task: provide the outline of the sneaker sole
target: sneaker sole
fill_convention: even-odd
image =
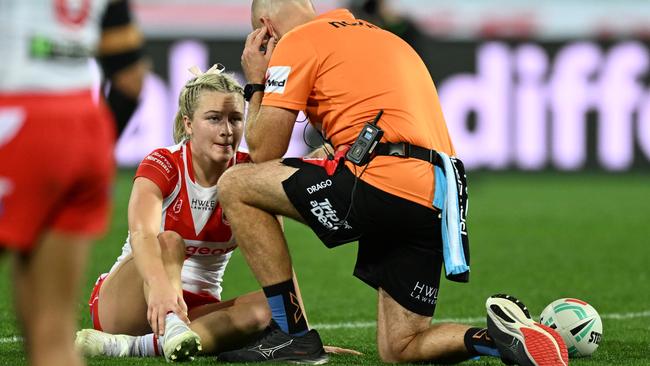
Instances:
[[[326,353],[325,355],[313,359],[295,360],[287,359],[282,361],[285,361],[292,364],[301,364],[316,365],[320,365],[328,363],[329,359],[329,357]]]
[[[177,342],[177,338],[182,338],[178,344],[169,352],[165,348],[163,351],[165,354],[165,359],[169,362],[178,362],[191,361],[198,352],[202,350],[202,347],[199,336],[195,333],[191,331],[187,331],[174,337],[170,342]]]
[[[515,298],[507,295],[497,295],[487,299],[486,305],[488,316],[488,327],[491,331],[490,336],[500,345],[499,349],[503,356],[512,359],[520,365],[527,366],[568,366],[568,353],[566,347],[559,334],[550,328],[534,322],[525,306]]]

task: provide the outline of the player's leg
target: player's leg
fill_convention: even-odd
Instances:
[[[138,271],[133,257],[128,255],[121,264],[104,279],[100,289],[96,303],[99,322],[98,326],[105,332],[116,334],[142,335],[151,332],[151,328],[147,320],[147,304],[143,294],[144,282]]]
[[[238,347],[249,342],[269,325],[271,314],[265,297],[262,291],[255,291],[224,302],[205,305],[192,309],[189,314],[191,321],[190,328],[200,336],[204,354],[215,354]]]
[[[78,297],[78,286],[85,267],[85,263],[90,244],[90,239],[54,232],[46,232],[38,244],[30,254],[15,254],[14,267],[14,275],[16,308],[24,328],[25,342],[31,365],[82,365],[83,361],[73,349],[73,335],[76,328],[76,301]]]
[[[129,256],[106,278],[101,286],[97,303],[99,320],[103,331],[113,334],[146,335],[152,331],[147,319],[147,298],[149,289],[138,271],[133,257]],[[201,349],[199,337],[184,323],[174,314],[168,314],[166,320],[165,335],[161,342],[165,357],[171,360],[189,359]],[[181,237],[176,233],[167,231],[162,233],[158,236],[163,264],[167,275],[175,289],[182,294],[182,289],[180,277],[185,253],[185,245]],[[151,342],[147,342],[142,346],[158,348],[158,340],[155,336]],[[118,354],[127,352],[123,343]]]
[[[191,320],[190,329],[200,336],[204,354],[213,354],[245,344],[255,335],[260,333],[269,323],[271,317],[265,297],[261,291],[256,291],[227,301],[199,306],[190,310],[189,315]],[[134,336],[122,334],[113,334],[89,329],[85,329],[77,333],[76,345],[86,356],[133,357],[146,357],[161,356],[163,351],[161,345],[157,344],[157,338],[151,333],[140,336]]]
[[[147,305],[146,298],[148,289],[136,266],[134,258],[130,255],[123,260],[121,264],[107,276],[100,287],[98,305],[99,322],[103,331],[115,334],[122,334],[141,335],[149,333],[151,329],[146,317],[147,311]],[[184,244],[178,234],[170,232],[164,232],[159,235],[159,240],[164,268],[174,287],[181,293],[180,275],[184,257]]]

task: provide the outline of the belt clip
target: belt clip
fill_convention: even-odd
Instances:
[[[409,150],[410,145],[406,143],[388,143],[388,155],[392,156],[396,156],[406,158],[408,158],[410,154],[409,153],[410,148]]]

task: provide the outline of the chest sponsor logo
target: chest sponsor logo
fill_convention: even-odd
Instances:
[[[312,194],[324,188],[332,186],[332,181],[329,179],[327,179],[309,187],[307,189],[308,194]]]
[[[226,248],[212,248],[205,246],[186,246],[186,257],[195,256],[213,256],[222,255],[228,253],[232,251],[236,248],[236,244],[235,246],[231,246]]]
[[[285,90],[291,70],[291,66],[274,66],[268,68],[267,73],[266,83],[264,93],[276,93],[283,94]]]
[[[191,209],[193,210],[212,211],[215,209],[216,205],[216,200],[202,200],[193,198],[192,200],[191,198]]]

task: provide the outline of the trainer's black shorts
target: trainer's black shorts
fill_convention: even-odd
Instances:
[[[424,316],[433,316],[438,295],[443,258],[442,250],[441,221],[437,211],[385,192],[355,178],[354,174],[341,162],[331,176],[321,167],[297,158],[287,158],[282,161],[285,165],[298,168],[297,172],[283,182],[283,187],[291,202],[311,228],[328,248],[358,240],[359,246],[354,275],[375,289],[381,288],[406,309]]]

